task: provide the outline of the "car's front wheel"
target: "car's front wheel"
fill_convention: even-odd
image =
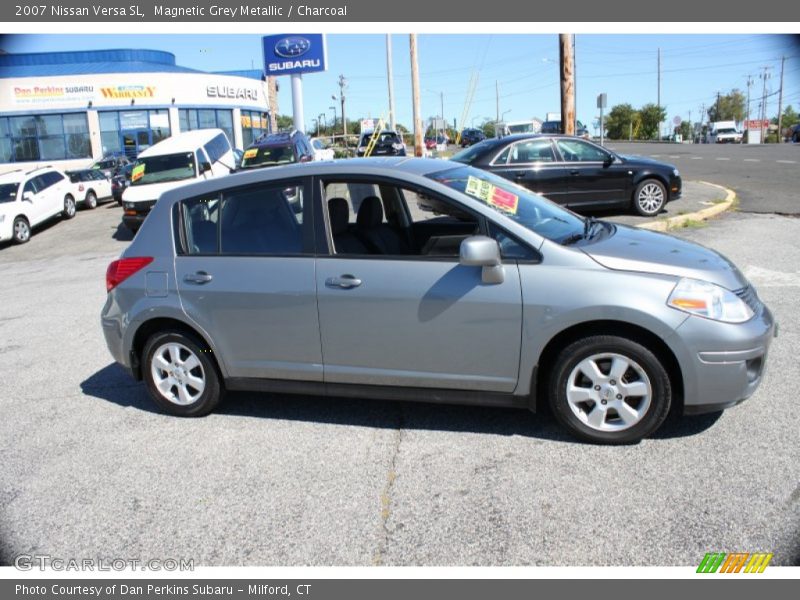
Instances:
[[[653,179],[646,179],[639,184],[635,190],[633,202],[635,211],[642,216],[650,217],[655,216],[661,212],[665,205],[667,196],[665,187],[660,181]]]
[[[28,221],[24,216],[19,216],[14,220],[13,227],[13,241],[18,244],[22,244],[29,241],[31,234],[31,229]]]
[[[149,338],[144,348],[142,370],[147,389],[158,406],[166,412],[179,416],[202,416],[211,412],[220,402],[224,394],[224,389],[215,364],[211,358],[209,347],[197,338],[178,331],[170,331],[155,334]]]
[[[550,380],[549,393],[550,405],[557,420],[568,430],[581,439],[595,443],[618,444],[637,442],[655,431],[663,422],[669,412],[671,401],[671,388],[669,376],[658,357],[645,346],[626,338],[608,335],[598,335],[577,340],[562,350],[556,359]]]
[[[75,216],[76,212],[76,206],[74,197],[69,194],[65,196],[64,201],[62,216],[66,219],[71,219]]]

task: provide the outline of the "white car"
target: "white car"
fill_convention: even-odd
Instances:
[[[321,139],[312,137],[310,141],[314,152],[314,161],[328,161],[334,159],[334,150]]]
[[[83,170],[66,172],[71,184],[72,194],[76,201],[82,204],[85,208],[94,209],[98,203],[113,200],[112,183],[110,179],[106,176],[104,172],[98,169],[85,169]]]
[[[19,170],[0,175],[0,242],[11,240],[19,244],[27,242],[30,238],[32,228],[56,216],[60,215],[69,220],[75,216],[76,205],[69,180],[63,173],[49,166],[28,171]]]

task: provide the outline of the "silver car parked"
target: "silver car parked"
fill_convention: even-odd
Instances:
[[[772,315],[740,271],[720,253],[672,237],[578,216],[505,179],[468,166],[439,160],[387,158],[288,166],[232,175],[175,189],[163,195],[122,257],[109,266],[102,326],[112,357],[146,385],[157,405],[174,415],[199,416],[214,410],[227,390],[254,390],[536,408],[538,401],[548,400],[558,421],[579,438],[600,443],[629,443],[655,432],[672,408],[687,413],[718,411],[747,399],[759,387],[775,326]]]

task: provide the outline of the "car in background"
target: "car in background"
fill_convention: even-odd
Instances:
[[[113,177],[120,173],[121,170],[128,165],[132,164],[129,158],[125,155],[121,153],[115,153],[107,155],[91,164],[88,168],[102,171],[107,177]]]
[[[122,167],[116,175],[112,177],[111,182],[113,199],[121,206],[122,204],[122,197],[125,190],[130,184],[133,163],[130,163]]]
[[[483,131],[479,129],[471,128],[467,128],[462,131],[460,141],[461,148],[470,146],[480,142],[486,139],[486,137]]]
[[[617,154],[592,142],[572,136],[537,134],[524,134],[487,140],[459,152],[451,160],[484,169],[521,185],[557,203],[576,210],[621,208],[632,209],[641,216],[657,216],[668,203],[681,197],[682,183],[679,171],[672,165],[651,159]]]
[[[88,209],[94,209],[99,203],[113,200],[112,182],[101,169],[83,169],[64,172],[70,180],[73,195],[77,203]]]
[[[101,326],[111,357],[143,384],[157,407],[176,416],[199,417],[216,409],[226,391],[270,392],[504,406],[535,411],[546,401],[558,422],[573,435],[593,443],[629,445],[655,433],[669,414],[716,413],[750,398],[762,382],[776,323],[743,273],[716,251],[671,236],[576,215],[494,174],[451,161],[412,158],[387,158],[324,162],[254,170],[186,186],[164,194],[134,240],[106,270],[107,299],[101,313]]]
[[[315,155],[314,150],[307,135],[297,130],[283,132],[263,134],[245,150],[240,165],[240,169],[248,169],[270,167],[295,163],[302,163],[314,161]]]
[[[361,134],[357,150],[357,156],[361,157],[366,156],[369,149],[369,156],[406,156],[406,147],[401,136],[397,132],[390,130],[383,130],[378,133],[372,132],[365,132]],[[374,138],[374,144],[370,147]],[[438,144],[438,140],[434,145]]]
[[[10,240],[19,244],[28,242],[33,228],[59,215],[66,219],[72,219],[76,213],[76,204],[69,180],[64,173],[50,167],[43,167],[27,171],[19,170],[0,175],[0,243]]]
[[[220,129],[199,129],[176,134],[157,143],[140,153],[131,171],[130,185],[123,192],[123,213],[122,222],[132,232],[136,233],[163,192],[200,179],[207,179],[228,175],[236,169],[231,145],[224,131]]]
[[[559,134],[562,132],[560,120],[553,120],[549,121],[545,121],[541,127],[540,133],[545,134]],[[590,139],[588,128],[579,121],[576,121],[576,136],[585,139]]]
[[[437,145],[437,141],[435,137],[426,137],[424,140],[424,144],[426,149],[431,150],[435,149]]]
[[[325,140],[316,137],[309,139],[314,152],[314,160],[321,161],[334,160],[335,155],[334,150]]]
[[[791,132],[791,138],[792,142],[796,143],[800,143],[800,124],[797,124],[792,127]]]

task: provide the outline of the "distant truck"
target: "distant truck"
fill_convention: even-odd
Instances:
[[[743,139],[743,134],[737,127],[736,121],[722,121],[711,123],[709,131],[709,143],[741,143]]]
[[[528,120],[510,122],[503,124],[502,131],[502,135],[504,136],[523,133],[539,133],[541,129],[541,122],[536,119]]]

